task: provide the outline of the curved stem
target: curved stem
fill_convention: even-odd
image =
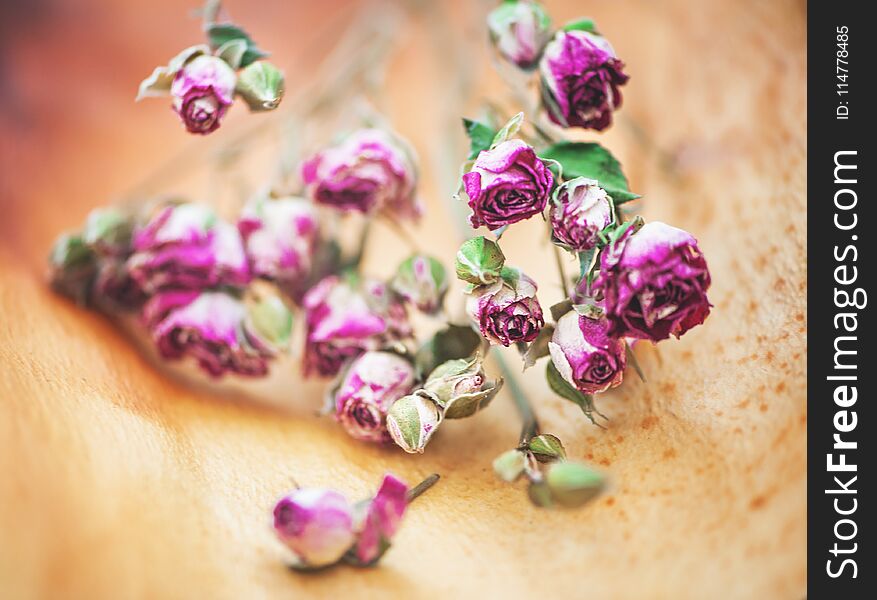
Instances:
[[[433,473],[426,478],[413,488],[408,491],[407,500],[409,503],[416,499],[430,488],[440,479],[440,475],[436,473]]]
[[[516,376],[511,370],[503,357],[498,353],[494,353],[495,360],[499,366],[522,420],[522,425],[520,441],[521,446],[527,445],[532,437],[538,435],[539,429],[538,421],[534,410]]]

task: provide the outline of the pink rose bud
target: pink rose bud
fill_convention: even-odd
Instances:
[[[492,231],[543,212],[552,189],[553,177],[550,171],[529,145],[518,139],[511,139],[500,143],[493,149],[482,151],[478,156],[471,171],[463,175],[464,188],[469,199],[468,204],[472,211],[469,219],[473,228],[485,226]]]
[[[306,568],[316,568],[328,566],[338,562],[354,544],[355,538],[353,509],[344,496],[334,490],[308,489],[299,489],[279,500],[274,509],[274,528],[278,537],[294,554],[298,562],[297,567]]]
[[[580,127],[602,131],[612,123],[613,112],[621,106],[622,96],[619,87],[627,82],[629,78],[622,70],[625,64],[616,57],[614,50],[605,38],[586,31],[566,31],[560,30],[546,47],[540,63],[543,102],[551,120],[563,127]]]
[[[405,301],[412,304],[419,310],[427,314],[434,314],[440,310],[449,285],[447,273],[441,262],[432,257],[424,255],[415,255],[405,260],[399,267],[391,283],[392,290]]]
[[[563,183],[556,192],[550,208],[550,218],[555,242],[575,252],[590,250],[597,245],[597,235],[613,221],[611,202],[605,190],[601,188],[596,180],[580,177]]]
[[[319,227],[316,209],[309,201],[296,198],[260,199],[245,205],[238,223],[238,228],[243,239],[252,275],[274,280],[297,287],[310,272],[319,234]]]
[[[596,320],[580,315],[575,310],[567,312],[557,323],[552,339],[548,345],[552,361],[560,374],[567,382],[585,394],[593,394],[602,392],[621,383],[626,362],[625,348],[622,340],[609,337],[607,333],[609,324],[605,319]]]
[[[596,294],[602,294],[605,311],[610,323],[609,335],[618,338],[629,337],[659,341],[674,335],[678,338],[691,328],[704,322],[711,308],[706,292],[712,282],[705,259],[692,235],[685,231],[660,222],[650,222],[633,234],[631,228],[601,254],[601,268],[593,287]]]
[[[271,354],[255,336],[247,334],[247,311],[243,303],[231,295],[220,292],[170,291],[156,294],[143,307],[143,319],[163,358],[174,360],[189,356],[195,359],[201,368],[211,376],[218,377],[228,372],[249,376],[262,376],[267,374]]]
[[[373,500],[368,505],[360,529],[354,552],[357,562],[363,566],[370,566],[380,559],[398,530],[408,505],[408,488],[405,483],[391,474],[386,474],[381,486]]]
[[[200,204],[179,204],[163,207],[145,226],[135,229],[133,240],[133,253],[128,262],[128,269],[135,281],[149,293],[171,288],[202,289],[206,287],[224,286],[243,287],[250,281],[250,273],[241,238],[235,227],[218,219],[214,212],[208,207]]]
[[[372,281],[356,282],[336,276],[328,276],[308,291],[303,300],[307,335],[304,360],[304,368],[306,375],[315,372],[323,376],[334,376],[346,361],[368,350],[377,350],[389,343],[410,336],[411,330],[404,306],[395,299],[384,284]]]
[[[366,129],[355,132],[339,144],[328,148],[318,153],[302,165],[302,177],[309,195],[314,201],[340,210],[372,214],[379,211],[385,211],[394,217],[415,220],[420,216],[422,209],[415,196],[416,176],[413,154],[406,143],[381,130],[375,129]]]
[[[507,346],[516,342],[528,342],[534,340],[544,324],[544,320],[541,308],[536,296],[537,287],[533,280],[518,270],[505,268],[502,279],[493,285],[475,288],[467,300],[467,311],[480,330],[483,337],[493,343]]]
[[[394,353],[373,351],[365,353],[351,363],[335,395],[335,417],[353,438],[369,442],[387,442],[391,440],[386,427],[386,414],[395,401],[410,392],[414,382],[414,367],[409,361]]]
[[[233,102],[236,79],[235,71],[221,58],[208,55],[199,55],[187,62],[176,74],[170,90],[173,100],[173,107],[190,133],[207,134],[216,130],[228,108]]]
[[[487,20],[491,41],[502,57],[526,71],[535,67],[546,44],[551,38],[551,23],[550,18],[541,5],[535,2],[522,0],[517,2],[504,2],[490,13]]]

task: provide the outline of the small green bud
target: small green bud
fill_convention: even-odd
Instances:
[[[440,310],[446,293],[448,289],[448,280],[447,273],[441,262],[432,257],[424,255],[414,255],[405,260],[399,267],[391,283],[392,289],[407,302],[411,303],[416,306],[418,310],[427,314],[434,314]]]
[[[552,500],[560,506],[572,508],[582,506],[597,496],[605,487],[605,477],[599,472],[581,463],[563,461],[552,464],[549,468],[545,478],[545,482],[550,490]]]
[[[531,439],[529,443],[529,448],[535,457],[540,462],[552,462],[558,460],[562,460],[566,458],[566,452],[559,438],[551,434],[542,434]]]
[[[444,410],[444,417],[450,419],[465,418],[486,407],[502,387],[503,379],[492,381],[486,379],[481,357],[477,356],[469,359],[454,359],[441,364],[433,370],[424,385],[424,389]]]
[[[477,285],[486,285],[496,282],[500,276],[505,262],[505,258],[499,246],[494,242],[480,235],[467,241],[462,244],[457,252],[455,266],[457,277],[462,280]]]
[[[408,453],[423,453],[426,446],[443,419],[443,410],[429,397],[422,393],[416,392],[398,399],[390,408],[386,418],[387,430],[395,443]]]
[[[246,298],[247,316],[243,326],[249,340],[257,347],[263,346],[272,351],[285,351],[289,348],[293,325],[293,315],[279,293],[269,284],[259,285],[258,282],[252,285]]]
[[[270,63],[263,61],[251,63],[240,72],[235,89],[238,95],[242,97],[252,111],[265,111],[272,110],[278,107],[284,94],[284,77],[281,71]]]
[[[526,457],[523,451],[515,449],[506,452],[497,457],[493,462],[493,467],[494,471],[499,478],[507,482],[513,482],[519,478],[524,472],[526,465]]]

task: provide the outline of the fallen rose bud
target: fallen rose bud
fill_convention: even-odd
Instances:
[[[208,55],[198,55],[187,62],[176,74],[170,89],[173,100],[173,107],[190,133],[207,134],[216,130],[233,100],[237,78],[233,69],[220,58]]]
[[[335,394],[335,418],[354,439],[370,442],[390,442],[390,435],[387,431],[386,416],[393,403],[410,392],[414,381],[414,366],[407,360],[396,354],[389,352],[366,352],[352,362],[345,372],[342,382]]]
[[[484,286],[473,289],[467,301],[467,311],[472,319],[477,324],[482,336],[490,342],[507,346],[516,342],[529,342],[535,339],[544,324],[543,312],[536,297],[537,288],[534,281],[516,269],[504,268],[501,280],[490,286]]]
[[[551,172],[537,155],[532,147],[517,138],[501,142],[492,149],[482,151],[477,157],[471,170],[463,176],[464,187],[472,213],[469,218],[472,228],[485,226],[492,231],[540,213],[545,209],[554,181]]]
[[[393,403],[387,415],[387,430],[393,441],[407,453],[422,453],[443,419],[443,410],[435,401],[426,394],[417,392],[405,396]]]
[[[575,252],[580,252],[592,249],[597,245],[598,234],[613,222],[613,209],[609,198],[605,190],[601,188],[596,180],[580,177],[566,182],[557,188],[550,207],[550,219],[555,243]]]
[[[356,544],[352,551],[355,564],[362,566],[371,566],[379,560],[390,545],[399,528],[409,502],[408,497],[408,486],[401,480],[391,474],[387,474],[374,498],[366,506],[364,516],[358,528],[358,534]]]
[[[545,476],[545,483],[549,491],[552,503],[567,508],[577,508],[589,502],[605,489],[606,481],[604,476],[599,472],[583,464],[569,461],[559,461],[550,465]]]
[[[416,198],[415,191],[417,178],[413,155],[406,143],[384,131],[376,129],[363,129],[354,133],[338,144],[323,150],[302,164],[302,177],[309,195],[315,202],[341,210],[372,214],[383,210],[395,218],[415,220],[421,215],[422,208]]]
[[[593,394],[602,392],[621,383],[626,362],[625,351],[623,340],[609,336],[608,332],[610,325],[605,319],[594,320],[579,314],[574,310],[567,313],[557,322],[553,336],[548,346],[551,359],[561,376],[571,385],[585,394]]]
[[[143,308],[143,319],[162,357],[171,360],[177,360],[187,356],[194,358],[200,367],[211,376],[216,377],[231,373],[247,376],[264,376],[268,371],[268,362],[273,354],[247,335],[244,325],[247,317],[247,310],[241,301],[229,294],[221,292],[169,291],[159,293],[151,297]]]
[[[403,262],[397,270],[390,285],[394,292],[407,302],[411,303],[419,310],[427,314],[434,314],[441,309],[449,284],[446,271],[441,262],[432,257],[424,255],[414,255]]]
[[[303,299],[306,327],[306,342],[304,358],[304,370],[306,375],[315,372],[323,376],[334,376],[345,362],[369,350],[377,350],[392,342],[406,338],[412,333],[404,306],[395,299],[384,284],[374,281],[355,281],[332,275],[325,278],[307,292]]]
[[[294,554],[298,562],[297,567],[306,568],[316,568],[328,566],[336,563],[348,552],[355,540],[353,509],[343,495],[333,490],[311,489],[301,489],[295,491],[278,501],[273,511],[275,531],[278,537]]]
[[[490,13],[487,20],[491,41],[502,57],[526,71],[535,67],[544,47],[551,37],[551,23],[550,18],[541,5],[536,2],[523,0],[515,2],[504,2]]]
[[[693,236],[685,231],[660,222],[649,222],[636,232],[631,228],[604,250],[601,256],[600,272],[593,285],[594,292],[601,295],[610,326],[607,334],[616,338],[632,337],[657,342],[673,335],[678,338],[693,327],[703,323],[709,314],[711,305],[706,294],[711,282],[706,261]]]
[[[619,87],[627,82],[629,78],[623,71],[624,63],[617,58],[611,45],[602,37],[593,33],[579,30],[568,31],[560,30],[546,47],[540,62],[541,84],[543,102],[550,120],[563,127],[580,127],[602,131],[612,123],[613,112],[621,106],[622,96]]]
[[[250,282],[250,272],[242,241],[236,228],[228,223],[221,221],[208,206],[192,203],[170,205],[160,209],[146,225],[136,228],[133,234],[133,253],[128,260],[128,269],[135,281],[149,294],[170,288],[198,289],[221,286],[242,287]]]

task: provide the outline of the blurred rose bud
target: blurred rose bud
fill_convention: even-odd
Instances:
[[[499,280],[505,262],[505,258],[498,244],[482,236],[479,236],[468,240],[461,245],[456,255],[455,268],[458,278],[474,285],[480,285],[491,284]]]
[[[355,439],[370,442],[387,442],[391,440],[386,428],[386,416],[392,404],[401,397],[410,392],[414,381],[414,366],[408,361],[393,352],[367,352],[353,361],[347,369],[340,386],[335,394],[335,417],[348,433]]]
[[[404,306],[394,299],[384,284],[373,281],[356,281],[329,275],[308,291],[303,300],[307,334],[304,361],[305,374],[317,373],[322,376],[334,376],[346,361],[368,350],[377,350],[392,342],[408,337],[411,333]]]
[[[394,218],[416,220],[423,211],[415,196],[416,176],[413,154],[406,143],[382,130],[365,128],[354,133],[337,145],[324,149],[302,165],[302,177],[310,196],[315,202],[344,211],[351,211],[369,214],[384,211]]]
[[[527,461],[527,457],[525,453],[518,449],[514,449],[506,452],[496,458],[492,464],[495,474],[501,479],[510,483],[516,481],[525,471]]]
[[[219,219],[208,206],[191,203],[168,205],[158,211],[146,225],[135,229],[133,236],[133,253],[128,262],[128,268],[133,278],[148,294],[170,288],[200,289],[219,286],[244,287],[250,280],[250,273],[241,238],[235,227]]]
[[[387,429],[394,442],[407,453],[422,453],[435,431],[443,420],[443,409],[428,395],[418,391],[396,401],[391,407],[387,416]]]
[[[488,15],[487,21],[492,43],[503,57],[522,69],[529,70],[535,67],[546,43],[551,39],[551,23],[550,18],[541,5],[535,2],[522,0],[503,2]]]
[[[252,274],[295,286],[303,281],[310,272],[319,234],[319,224],[315,207],[305,199],[291,198],[261,199],[248,203],[243,209],[237,226],[243,239]]]
[[[601,188],[596,180],[580,177],[563,183],[556,191],[550,209],[550,218],[555,242],[568,249],[577,252],[589,250],[597,246],[598,234],[613,221],[611,202],[605,190]]]
[[[298,562],[297,566],[304,568],[319,568],[337,563],[353,545],[355,539],[353,510],[344,496],[334,490],[308,489],[299,489],[279,500],[274,509],[274,528],[278,537],[294,554]]]
[[[252,344],[260,349],[273,354],[289,351],[293,325],[293,315],[284,298],[275,287],[264,282],[254,282],[247,290],[244,300],[246,311],[246,317],[243,325],[244,331]]]
[[[561,441],[557,436],[550,434],[543,434],[533,437],[528,444],[528,448],[538,462],[552,462],[558,460],[562,460],[566,458],[566,452]]]
[[[278,107],[284,94],[285,81],[282,72],[269,62],[259,61],[248,65],[239,73],[236,87],[236,91],[247,104],[250,110],[258,112],[272,110]]]
[[[472,211],[469,220],[473,228],[485,226],[492,231],[540,213],[544,210],[553,186],[553,176],[542,160],[538,158],[533,148],[519,139],[509,139],[488,150],[482,151],[475,160],[472,170],[463,175],[464,189],[469,199],[468,204]]]
[[[516,269],[504,268],[501,280],[490,286],[484,286],[474,289],[467,300],[467,311],[480,330],[483,337],[492,343],[508,346],[516,342],[529,342],[535,339],[544,324],[543,314],[536,296],[537,287],[534,281]]]
[[[621,383],[626,362],[625,346],[623,340],[608,336],[609,323],[604,319],[592,319],[578,314],[575,310],[567,312],[557,323],[552,339],[548,346],[551,359],[561,376],[571,385],[585,394],[593,394],[602,392]]]
[[[98,255],[110,257],[126,257],[131,250],[132,220],[121,211],[110,207],[94,209],[88,216],[82,234],[83,242],[93,249]]]
[[[367,504],[364,516],[360,525],[356,543],[353,552],[355,563],[361,566],[370,566],[376,563],[387,549],[398,530],[408,505],[408,488],[405,483],[391,474],[386,474],[381,486],[373,499]]]
[[[268,371],[268,360],[273,356],[271,352],[248,334],[245,327],[247,311],[243,303],[232,295],[221,292],[169,291],[153,295],[143,308],[143,319],[162,357],[174,360],[189,356],[195,359],[201,368],[211,376],[218,377],[226,373],[232,373],[248,376],[264,376]]]
[[[610,324],[608,334],[618,338],[629,337],[659,341],[673,335],[678,338],[690,329],[704,322],[709,314],[711,305],[706,294],[711,282],[710,274],[704,257],[692,235],[685,231],[660,222],[650,222],[635,232],[630,228],[602,252],[600,272],[593,286],[594,291],[602,296],[605,312]]]
[[[444,418],[452,419],[468,417],[488,405],[502,387],[502,379],[493,381],[487,379],[480,355],[469,359],[458,359],[447,361],[434,369],[423,386],[424,391],[431,395],[438,405],[444,409]]]
[[[75,234],[63,234],[55,242],[49,256],[49,276],[52,287],[58,292],[82,304],[88,303],[92,288],[98,268],[96,254],[83,239],[81,235]]]
[[[173,107],[190,133],[207,134],[216,130],[227,110],[233,101],[237,78],[233,69],[221,58],[208,55],[198,55],[187,62],[176,74],[170,89],[173,100]]]
[[[628,81],[628,77],[623,71],[624,63],[617,58],[613,49],[606,39],[591,32],[579,30],[568,31],[560,30],[546,47],[540,62],[543,102],[550,119],[562,127],[581,127],[600,131],[612,124],[613,112],[621,106],[622,97],[619,87]]]
[[[576,508],[588,503],[605,489],[606,481],[604,476],[599,472],[583,464],[569,461],[559,461],[550,465],[545,476],[544,482],[549,490],[552,504],[567,508]]]
[[[449,284],[446,271],[441,262],[432,257],[424,255],[416,255],[407,259],[399,266],[391,283],[392,290],[407,302],[412,304],[419,310],[427,314],[434,314],[440,310]]]

